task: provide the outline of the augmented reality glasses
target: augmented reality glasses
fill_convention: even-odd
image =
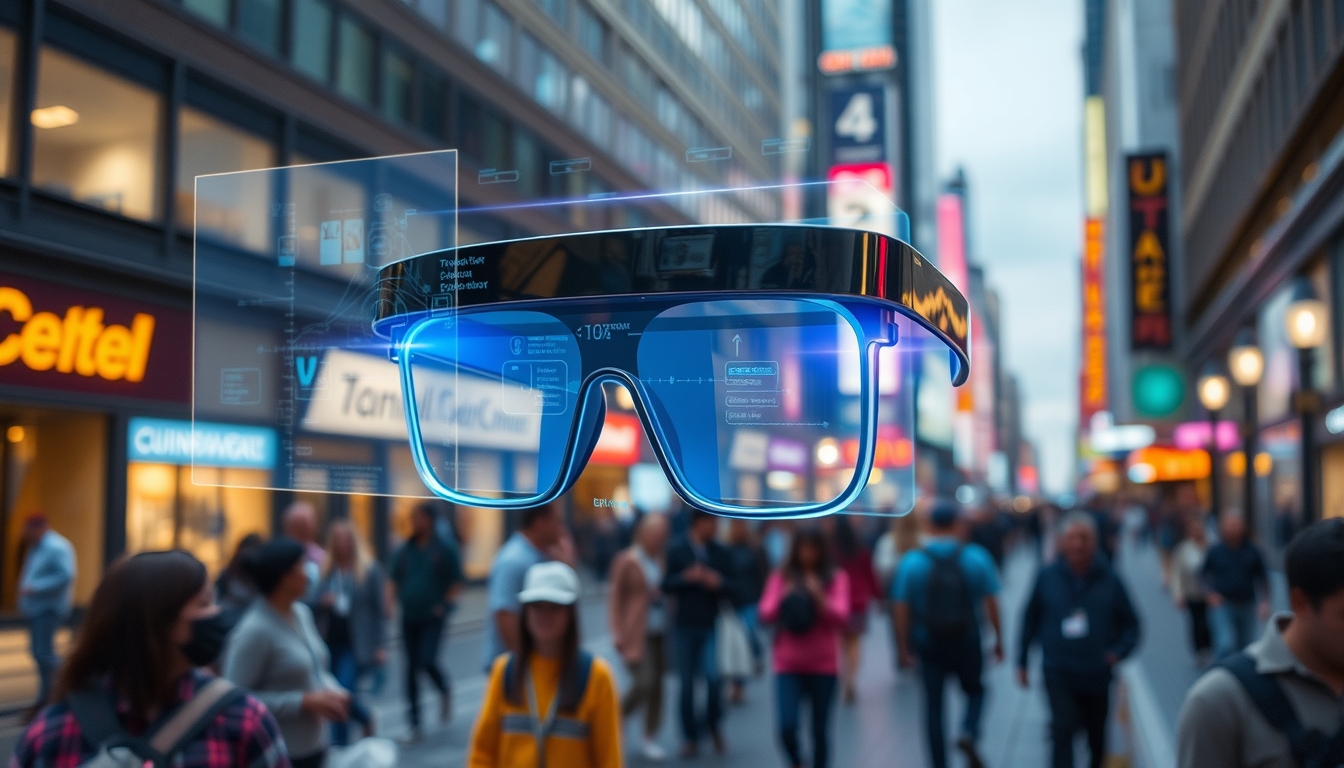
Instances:
[[[954,384],[965,382],[969,369],[967,305],[954,286],[906,244],[878,233],[818,226],[753,225],[652,228],[585,233],[465,246],[400,261],[380,270],[375,332],[390,340],[399,371],[412,454],[422,479],[435,494],[463,505],[521,509],[554,500],[572,487],[596,446],[606,416],[601,384],[617,381],[631,393],[635,411],[674,490],[693,506],[726,516],[822,516],[853,504],[870,478],[879,444],[879,350],[901,344],[900,326],[924,331],[948,347]],[[755,455],[792,445],[795,487],[781,488],[762,482]],[[506,471],[496,471],[500,448],[512,458]],[[841,380],[859,382],[854,396],[845,396]]]

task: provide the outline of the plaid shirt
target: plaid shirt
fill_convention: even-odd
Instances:
[[[268,710],[252,695],[237,700],[219,712],[200,734],[181,751],[174,761],[176,768],[291,768],[278,725]],[[77,719],[67,704],[59,703],[44,708],[24,733],[10,762],[10,768],[76,768],[96,755],[96,747],[85,742]],[[214,678],[201,670],[192,670],[179,684],[178,701],[188,701],[199,688]],[[113,698],[123,726],[132,735],[142,735],[148,728],[147,723],[130,721],[128,701],[112,692],[109,685],[109,697]]]

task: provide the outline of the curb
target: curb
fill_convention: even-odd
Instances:
[[[1158,705],[1146,672],[1139,664],[1131,662],[1125,665],[1121,672],[1130,713],[1131,748],[1136,768],[1177,768],[1173,731],[1166,721]]]

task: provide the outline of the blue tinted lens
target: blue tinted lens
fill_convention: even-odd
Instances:
[[[412,441],[419,440],[423,465],[440,485],[465,496],[482,499],[525,499],[547,493],[561,475],[576,414],[582,362],[578,345],[567,327],[549,314],[524,311],[493,311],[424,320],[410,331],[403,345],[403,382],[417,418],[411,426]]]
[[[782,511],[834,501],[846,493],[855,472],[858,455],[844,456],[837,446],[860,444],[865,413],[859,395],[845,396],[839,391],[840,360],[853,361],[855,379],[861,375],[863,350],[855,327],[833,304],[807,300],[720,300],[685,304],[665,310],[646,325],[638,349],[638,373],[643,396],[668,459],[689,491],[715,503],[742,509],[767,508]]]

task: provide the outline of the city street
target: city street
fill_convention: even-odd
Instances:
[[[888,621],[875,615],[865,640],[855,705],[836,704],[833,765],[861,768],[921,768],[927,764],[923,733],[921,686],[914,672],[894,672]],[[1010,664],[1001,665],[991,671],[981,751],[992,766],[1044,766],[1048,756],[1044,694],[1036,687],[1026,692],[1017,687]],[[478,621],[459,620],[442,656],[455,681],[454,720],[447,728],[429,728],[423,741],[403,751],[401,765],[411,768],[462,764],[472,722],[485,680],[479,669],[479,655],[483,634]],[[775,732],[771,687],[768,675],[750,683],[746,704],[729,708],[725,721],[726,755],[715,756],[705,747],[694,764],[708,768],[782,765]],[[1010,639],[1033,569],[1031,557],[1023,550],[1010,562],[1005,579],[1004,605]],[[586,647],[610,660],[615,656],[605,633],[605,610],[601,591],[593,590],[584,599],[582,617]],[[403,732],[398,660],[389,665],[387,689],[374,700],[385,734],[395,736]],[[668,701],[661,741],[671,754],[679,747],[675,716],[677,685],[670,674],[664,691]],[[641,730],[638,716],[626,728],[626,752]],[[960,695],[953,695],[949,723],[960,714]],[[630,765],[645,765],[638,757],[628,759]]]

